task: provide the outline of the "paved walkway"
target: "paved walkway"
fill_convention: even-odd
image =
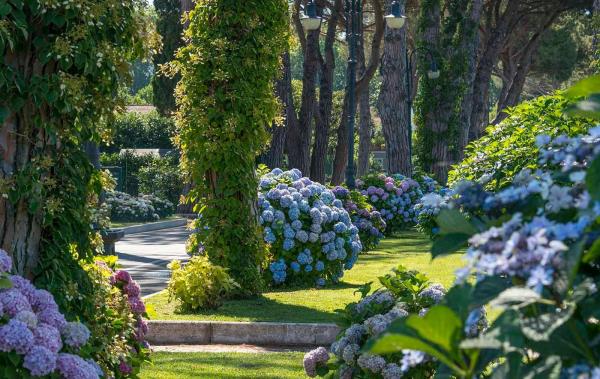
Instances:
[[[174,228],[127,235],[120,241],[115,243],[120,265],[129,272],[142,288],[142,297],[165,289],[169,276],[169,271],[166,266],[174,259],[185,260],[189,257],[185,251],[185,243],[190,233],[185,226]]]

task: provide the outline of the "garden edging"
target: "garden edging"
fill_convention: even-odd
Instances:
[[[123,231],[125,235],[147,232],[152,231],[172,228],[187,225],[188,221],[186,218],[171,220],[161,221],[144,224],[129,226],[130,227],[116,228]]]
[[[244,344],[270,346],[317,346],[328,345],[335,341],[340,329],[336,324],[317,323],[284,323],[262,322],[233,322],[199,321],[157,320],[148,322],[149,330],[147,339],[151,344],[160,345],[189,344]]]

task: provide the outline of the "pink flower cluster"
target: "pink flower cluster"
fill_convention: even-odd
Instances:
[[[132,278],[128,272],[123,270],[119,270],[115,272],[111,278],[111,283],[121,289],[122,292],[127,296],[129,305],[132,312],[136,318],[136,333],[135,333],[137,341],[148,347],[147,343],[145,340],[145,336],[148,332],[148,327],[146,322],[143,317],[147,311],[144,303],[140,296],[141,292],[140,287]],[[123,374],[127,373],[128,369],[126,364],[121,364],[121,370]]]
[[[15,352],[23,357],[22,367],[16,366],[17,370],[24,369],[28,371],[31,376],[43,376],[55,373],[67,379],[97,379],[102,372],[94,361],[87,361],[75,354],[70,354],[60,351],[65,347],[69,347],[71,352],[78,352],[79,348],[86,344],[90,336],[90,331],[86,326],[78,322],[67,322],[65,318],[60,312],[52,295],[47,291],[36,288],[29,280],[17,275],[10,275],[9,272],[12,267],[12,260],[5,250],[0,249],[0,278],[9,279],[11,284],[9,288],[0,288],[0,354]]]

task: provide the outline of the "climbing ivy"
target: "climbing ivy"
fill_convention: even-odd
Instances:
[[[104,122],[111,118],[116,107],[122,104],[119,88],[130,76],[130,61],[147,57],[149,42],[156,41],[143,0],[5,0],[0,3],[0,119],[2,126],[0,137],[0,246],[13,255],[17,271],[30,277],[38,284],[53,292],[61,308],[71,317],[92,313],[92,283],[79,264],[80,260],[90,261],[100,237],[91,227],[91,213],[86,204],[100,189],[100,178],[84,151],[84,145],[89,142],[97,143],[108,134]]]
[[[179,50],[171,68],[182,76],[176,91],[178,108],[177,119],[179,134],[178,142],[183,153],[182,166],[191,176],[196,185],[189,197],[191,201],[200,200],[195,210],[200,213],[196,239],[200,241],[211,262],[227,268],[232,276],[246,293],[258,293],[263,286],[259,268],[264,262],[265,248],[259,233],[255,205],[257,198],[256,157],[268,143],[266,129],[278,115],[278,104],[274,96],[274,82],[280,66],[280,58],[288,39],[288,5],[286,0],[199,0],[189,15],[189,26],[184,33],[187,45]]]
[[[418,27],[418,33],[422,36],[426,33],[428,28],[439,28],[437,34],[428,40],[424,38],[420,38],[417,43],[418,56],[417,67],[419,78],[419,86],[415,102],[415,117],[417,141],[415,148],[418,165],[426,172],[434,172],[433,166],[439,163],[432,153],[435,141],[445,141],[448,149],[448,157],[455,155],[458,147],[458,141],[460,124],[459,119],[462,98],[466,89],[465,76],[467,72],[467,56],[464,52],[463,44],[465,39],[470,38],[472,34],[476,32],[476,26],[468,17],[471,0],[445,0],[442,7],[442,0],[423,0],[421,6]],[[441,74],[438,79],[428,79],[427,74],[431,63],[431,59],[435,59]],[[431,15],[437,10],[443,9],[440,19],[432,19]],[[437,179],[445,182],[445,177]]]

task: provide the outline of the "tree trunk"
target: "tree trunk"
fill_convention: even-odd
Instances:
[[[467,60],[466,65],[465,87],[465,92],[462,99],[459,114],[459,134],[454,162],[460,162],[464,157],[464,150],[468,142],[468,138],[471,125],[471,116],[473,104],[473,87],[476,74],[477,56],[480,44],[480,35],[478,27],[481,19],[483,4],[483,0],[473,0],[468,27],[472,28],[467,36],[463,39],[464,43],[463,48]]]
[[[304,50],[304,63],[302,85],[303,83],[298,127],[290,130],[287,141],[289,163],[291,168],[297,168],[305,175],[309,175],[310,171],[310,146],[316,98],[316,83],[318,66],[319,30],[309,32],[306,41],[306,46]]]
[[[342,7],[342,0],[336,0],[329,19],[327,29],[324,45],[324,57],[319,54],[319,61],[321,70],[320,75],[320,80],[319,101],[316,122],[315,135],[310,168],[310,176],[312,180],[321,183],[325,183],[325,166],[328,144],[328,137],[331,123],[333,104],[333,88],[335,61],[334,51],[333,47],[335,40],[337,28],[339,11]]]
[[[409,154],[409,124],[410,120],[408,106],[408,98],[406,78],[406,28],[396,29],[387,28],[384,37],[384,48],[381,65],[382,82],[378,102],[378,109],[386,145],[386,156],[390,173],[398,173],[408,176],[412,176],[412,169],[411,158]],[[391,0],[387,0],[388,6],[391,4]]]
[[[293,104],[293,97],[291,91],[291,68],[289,50],[282,55],[282,75],[276,82],[276,94],[283,107],[284,124],[280,125],[273,124],[270,131],[272,136],[269,149],[260,156],[259,161],[272,169],[283,167],[284,161],[284,150],[288,126],[289,122],[295,122],[295,112]]]
[[[359,115],[359,138],[358,159],[356,171],[358,177],[366,175],[369,170],[369,160],[371,145],[372,125],[370,103],[370,88],[367,86],[358,99]],[[362,76],[366,70],[364,36],[364,32],[359,39],[357,54],[358,66],[358,75]]]
[[[492,73],[505,42],[511,26],[518,15],[519,3],[517,0],[509,0],[504,12],[498,21],[496,27],[490,30],[485,45],[485,49],[480,59],[478,66],[473,88],[473,106],[472,110],[469,134],[469,141],[477,139],[481,136],[485,128],[489,122],[488,117],[488,109],[489,87]]]

